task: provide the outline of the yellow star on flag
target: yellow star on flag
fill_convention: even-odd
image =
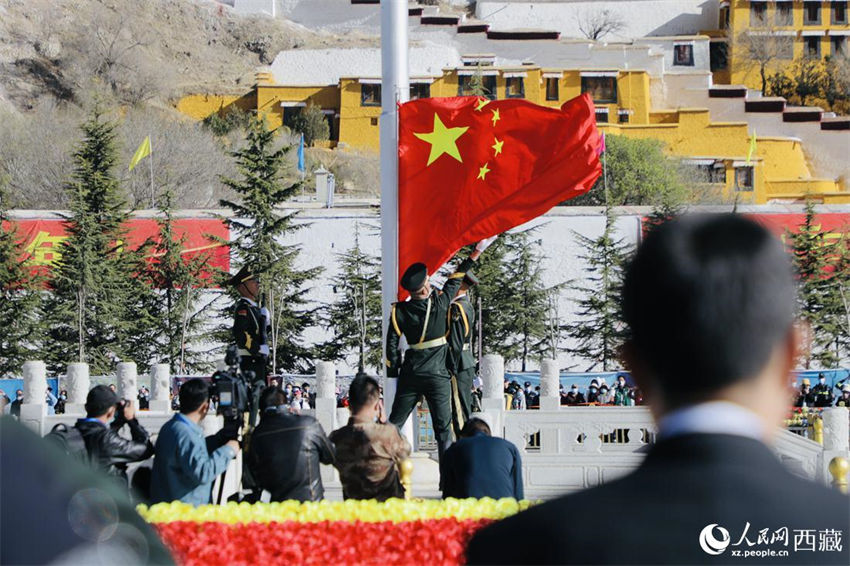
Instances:
[[[504,140],[498,140],[498,138],[494,138],[495,142],[493,146],[491,146],[494,150],[496,156],[500,154],[502,151],[502,147],[504,143]]]
[[[489,100],[485,98],[478,99],[478,103],[476,107],[476,111],[481,111],[489,102]]]
[[[479,173],[477,179],[484,180],[485,180],[486,174],[490,172],[490,169],[486,166],[488,166],[488,163],[486,163],[479,169]]]
[[[413,133],[416,137],[430,144],[431,148],[428,161],[426,166],[429,166],[438,158],[445,153],[462,163],[462,159],[460,153],[456,144],[456,140],[468,130],[468,127],[461,127],[447,128],[440,119],[436,112],[434,115],[434,128],[432,132],[428,133]]]
[[[497,121],[500,119],[499,111],[500,110],[497,109],[493,110],[493,114],[492,118],[493,126],[495,126]]]

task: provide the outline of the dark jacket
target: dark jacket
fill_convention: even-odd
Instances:
[[[511,497],[519,500],[524,498],[523,488],[521,458],[518,450],[511,442],[476,431],[473,436],[462,438],[448,448],[444,455],[441,465],[441,476],[443,488],[443,497],[466,498],[475,498],[490,497],[496,499],[506,497]]]
[[[146,460],[154,454],[154,447],[147,432],[136,419],[129,421],[117,419],[108,426],[98,421],[91,419],[79,419],[75,426],[82,436],[85,443],[91,465],[95,468],[102,470],[111,475],[127,480],[126,469],[127,464]],[[124,424],[128,425],[131,432],[132,440],[127,440],[117,433]]]
[[[247,456],[249,466],[258,484],[271,493],[272,501],[282,501],[290,499],[302,501],[322,500],[324,492],[320,473],[320,464],[334,464],[334,448],[319,422],[314,417],[272,412],[266,412],[251,437],[250,446]]]
[[[635,471],[619,480],[545,503],[482,530],[471,541],[466,553],[470,564],[720,564],[761,562],[772,564],[850,564],[850,546],[847,542],[850,526],[850,499],[834,490],[794,476],[764,444],[753,439],[723,434],[688,434],[662,441],[651,449],[644,463]],[[841,530],[842,550],[829,552],[795,551],[795,530],[813,531],[816,546],[819,533],[828,529]],[[769,534],[786,527],[788,544],[758,544],[759,531],[769,528]],[[788,551],[788,556],[762,558],[744,557],[746,550]],[[612,535],[608,544],[571,544],[567,542],[593,540],[606,531]],[[711,555],[700,545],[702,540],[719,553]],[[515,545],[515,540],[533,540],[539,544]]]
[[[447,358],[448,370],[454,375],[465,370],[474,369],[476,365],[476,360],[472,352],[472,332],[475,322],[475,313],[467,295],[451,301],[449,315],[450,327],[448,339],[449,343],[449,353]]]

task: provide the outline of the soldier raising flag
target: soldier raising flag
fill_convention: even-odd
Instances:
[[[467,272],[463,278],[461,285],[450,305],[449,316],[449,351],[447,361],[448,370],[452,376],[452,419],[455,436],[459,439],[461,431],[468,420],[471,412],[472,394],[472,386],[476,371],[476,361],[472,351],[472,329],[475,323],[475,313],[467,294],[469,289],[477,285],[479,281],[473,273]]]

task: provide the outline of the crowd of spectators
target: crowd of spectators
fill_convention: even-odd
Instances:
[[[586,390],[582,390],[577,383],[572,384],[569,388],[565,388],[563,384],[560,385],[560,405],[565,406],[589,405],[633,406],[644,404],[644,397],[639,388],[629,385],[624,376],[619,376],[613,386],[608,385],[604,377],[592,379]],[[505,406],[506,410],[540,409],[540,386],[534,386],[527,380],[522,386],[516,381],[505,380],[504,385]],[[479,385],[473,392],[480,402],[481,390]]]
[[[836,406],[850,407],[850,378],[840,381],[833,387],[839,390],[839,395],[834,395],[832,387],[828,384],[824,374],[820,373],[818,377],[818,384],[812,387],[810,379],[806,378],[802,379],[799,389],[795,391],[796,395],[795,398],[794,407],[807,408],[813,407],[820,408]]]

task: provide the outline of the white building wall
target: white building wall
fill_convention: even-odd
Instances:
[[[256,15],[265,15],[275,17],[276,15],[276,0],[232,0],[230,3],[238,14],[247,15],[247,14]]]
[[[581,17],[606,10],[621,17],[625,24],[624,28],[606,39],[626,39],[649,36],[692,35],[704,30],[718,28],[719,2],[707,0],[590,0],[564,1],[560,0],[542,1],[497,1],[479,0],[476,5],[475,16],[491,24],[491,29],[543,28],[557,30],[565,37],[584,37],[577,24]]]

